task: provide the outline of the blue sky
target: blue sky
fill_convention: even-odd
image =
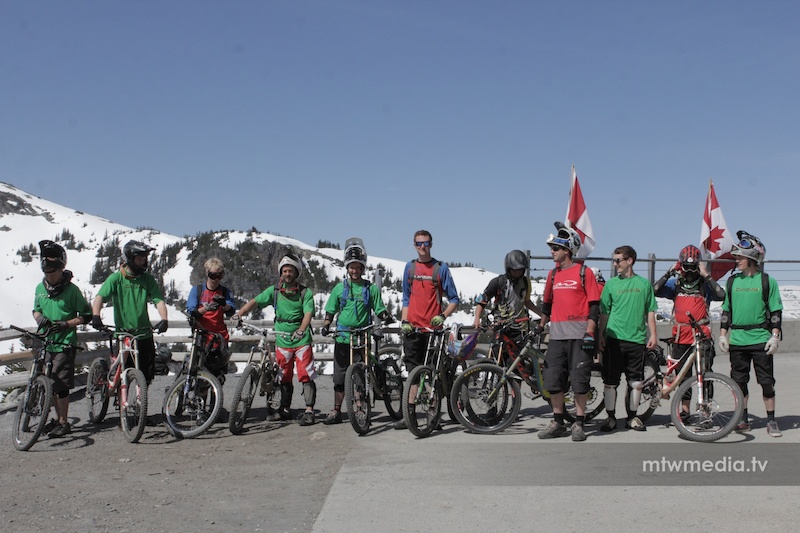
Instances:
[[[673,259],[685,244],[698,244],[705,196],[712,178],[730,230],[745,229],[765,241],[768,259],[795,259],[800,125],[800,2],[619,2],[333,1],[154,2],[0,2],[0,179],[38,196],[133,227],[147,226],[180,236],[207,230],[256,228],[314,243],[321,239],[342,243],[350,236],[362,236],[371,255],[400,259],[413,257],[412,232],[423,227],[434,233],[434,256],[500,271],[505,253],[516,247],[546,256],[545,238],[566,212],[571,170],[575,164],[598,241],[593,256],[609,257],[615,245],[630,244],[640,253]]]

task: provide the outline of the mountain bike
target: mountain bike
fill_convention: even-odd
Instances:
[[[246,421],[256,395],[265,396],[267,408],[267,416],[279,410],[282,398],[279,373],[279,367],[276,361],[274,346],[274,336],[270,339],[271,330],[244,323],[240,326],[247,334],[257,334],[261,336],[257,345],[251,348],[247,363],[236,386],[231,405],[229,420],[229,429],[232,434],[240,434],[243,430]],[[256,354],[260,354],[260,358],[255,360]],[[269,350],[271,340],[273,349]]]
[[[12,430],[12,441],[15,448],[20,451],[27,451],[34,445],[45,429],[53,401],[53,387],[51,377],[53,365],[52,357],[47,350],[48,346],[58,348],[58,352],[71,348],[82,350],[79,346],[62,344],[48,339],[48,335],[52,332],[52,327],[35,333],[10,324],[10,328],[20,331],[27,339],[39,344],[33,352],[34,357],[26,389],[22,399],[19,403],[15,413]]]
[[[95,358],[90,367],[87,379],[86,395],[88,406],[88,418],[93,423],[100,423],[106,415],[110,399],[114,397],[114,407],[118,409],[122,431],[129,442],[136,444],[143,434],[146,422],[148,402],[148,391],[145,375],[139,368],[139,356],[138,341],[149,333],[136,333],[132,331],[106,326],[103,331],[108,335],[110,364],[104,357]]]
[[[227,344],[223,336],[200,327],[196,321],[190,318],[189,323],[192,330],[192,347],[181,371],[166,392],[163,407],[163,413],[166,425],[172,434],[178,439],[195,437],[207,431],[218,417],[223,404],[223,393],[222,386],[218,378],[205,367],[211,349],[220,349]]]
[[[429,333],[428,340],[423,364],[414,368],[409,374],[404,386],[402,400],[403,418],[408,429],[417,437],[427,437],[440,426],[441,410],[441,401],[445,400],[451,420],[457,421],[457,416],[450,406],[450,391],[459,369],[463,369],[459,362],[448,355],[446,339],[450,331],[450,327],[436,329],[428,328],[414,328],[414,333],[421,334]]]
[[[529,318],[501,321],[485,321],[483,328],[493,330],[494,336],[487,360],[466,370],[454,383],[450,401],[457,419],[465,428],[478,433],[492,434],[503,430],[515,420],[521,406],[521,382],[526,383],[532,391],[524,394],[532,399],[542,397],[549,405],[550,395],[543,385],[544,351],[541,340],[543,335],[532,332],[523,335],[519,326]],[[592,368],[584,420],[591,420],[603,411],[603,384],[600,364],[595,363]],[[573,422],[577,412],[574,392],[570,388],[565,392],[564,417],[566,421]],[[507,383],[503,376],[510,378],[514,383]]]
[[[333,336],[349,332],[349,346],[350,362],[345,375],[345,402],[349,420],[355,431],[361,435],[369,432],[372,408],[376,399],[382,399],[391,418],[397,421],[403,417],[402,404],[403,383],[398,356],[393,352],[384,351],[382,356],[376,354],[372,347],[371,339],[374,338],[376,346],[381,335],[375,335],[377,325],[369,325],[361,328],[345,328],[332,332]]]
[[[651,404],[653,409],[658,406],[662,398],[667,399],[674,392],[670,409],[671,420],[682,436],[689,440],[699,442],[712,442],[720,439],[732,432],[740,419],[744,408],[744,398],[741,389],[732,379],[727,376],[706,370],[706,351],[711,349],[713,340],[706,334],[693,316],[686,312],[695,337],[692,344],[679,359],[666,358],[666,373],[659,372],[649,376],[637,387],[650,392],[653,398]],[[692,389],[693,393],[689,413],[681,417],[683,395]],[[683,379],[694,368],[694,379]],[[682,365],[681,369],[676,373],[676,369]],[[671,338],[662,340],[670,342]]]

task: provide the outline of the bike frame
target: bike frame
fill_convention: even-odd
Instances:
[[[128,407],[127,400],[127,388],[128,384],[127,373],[122,371],[128,368],[134,368],[139,369],[139,359],[138,340],[143,334],[134,335],[133,333],[122,330],[114,330],[115,339],[109,339],[111,355],[111,364],[108,375],[108,384],[107,395],[110,399],[113,395],[118,395],[118,409],[121,411]],[[116,357],[114,356],[113,343],[116,342]],[[133,364],[128,364],[131,360]]]
[[[534,344],[532,334],[527,334],[521,350],[507,331],[511,324],[515,323],[528,322],[527,318],[515,320],[511,322],[491,326],[495,333],[495,338],[490,353],[490,358],[495,360],[496,364],[502,368],[506,368],[505,376],[507,377],[515,371],[530,387],[535,385],[543,399],[549,399],[550,393],[543,388],[543,381],[542,368],[545,356]],[[516,356],[511,364],[507,366],[503,364],[503,353]],[[525,361],[530,361],[533,372],[529,372],[523,363]],[[496,360],[494,356],[494,348],[498,347]]]

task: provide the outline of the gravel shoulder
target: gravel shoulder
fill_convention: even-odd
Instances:
[[[332,403],[332,389],[329,375],[318,378],[318,424],[303,428],[296,422],[265,423],[266,408],[259,403],[243,435],[232,436],[225,423],[216,423],[207,433],[195,439],[177,440],[166,430],[160,413],[163,392],[173,377],[157,377],[150,388],[149,412],[154,414],[156,425],[148,426],[139,444],[128,444],[118,427],[118,416],[111,407],[105,420],[99,425],[88,424],[82,388],[74,392],[70,412],[73,433],[62,439],[41,438],[28,452],[16,452],[11,444],[12,409],[0,414],[0,431],[5,445],[0,447],[0,469],[4,481],[0,509],[0,521],[14,531],[272,531],[310,531],[338,471],[357,436],[348,425],[326,426],[320,422]],[[225,406],[229,404],[238,376],[229,376],[224,388]],[[299,415],[302,402],[300,387],[295,387],[294,414]]]

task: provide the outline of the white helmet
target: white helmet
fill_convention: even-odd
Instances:
[[[567,227],[562,222],[555,222],[554,225],[557,229],[557,234],[551,234],[547,240],[547,245],[556,245],[565,248],[570,251],[572,256],[576,256],[581,246],[581,240],[579,234],[572,229]]]
[[[756,237],[742,230],[737,231],[738,242],[732,245],[731,255],[747,257],[755,261],[759,265],[763,263],[766,251],[765,247],[761,241]]]
[[[367,256],[362,239],[353,237],[347,240],[346,242],[344,254],[344,265],[346,269],[353,262],[359,263],[366,269]]]
[[[278,269],[278,273],[280,276],[283,266],[289,265],[294,267],[297,272],[298,278],[302,272],[302,263],[299,258],[292,254],[288,254],[279,262]]]

